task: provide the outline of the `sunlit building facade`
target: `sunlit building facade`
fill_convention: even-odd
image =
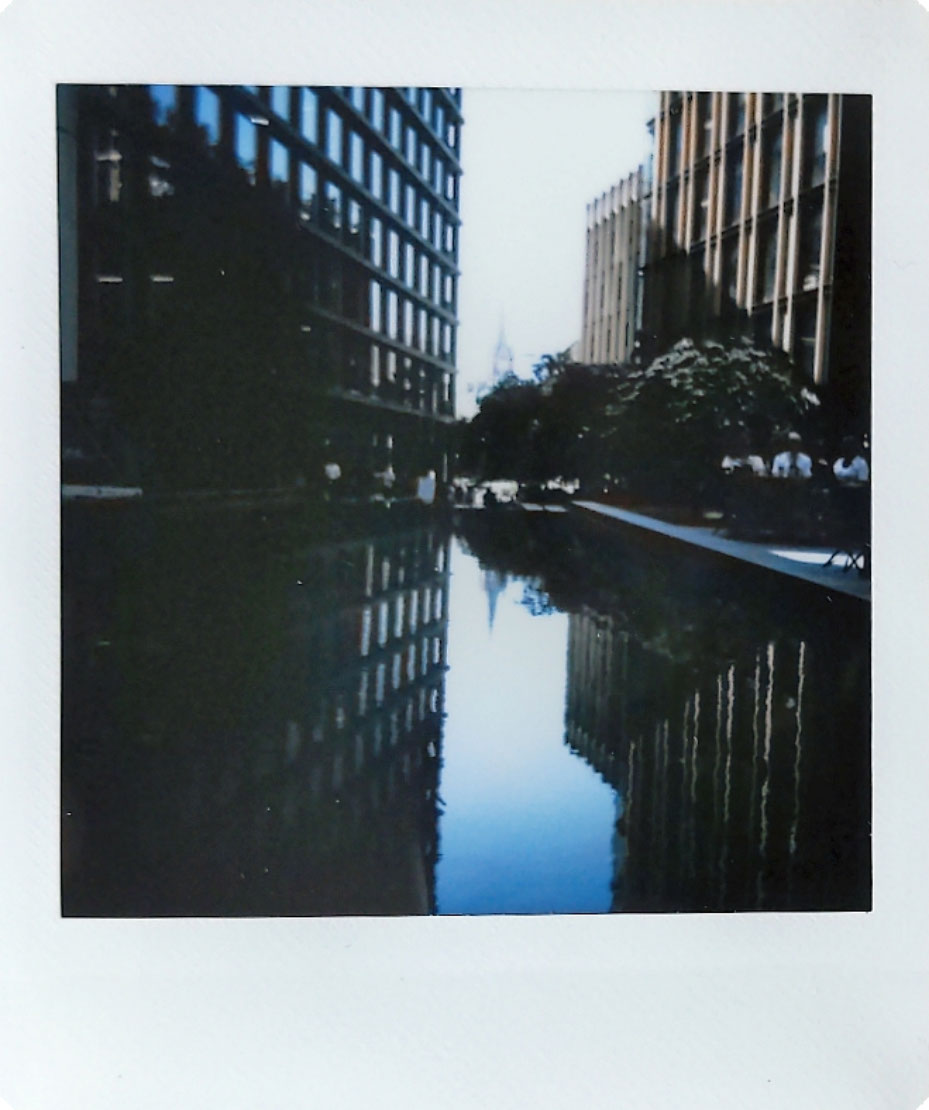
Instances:
[[[640,324],[641,304],[639,270],[642,264],[642,226],[644,171],[640,168],[587,206],[587,224],[583,317],[579,362],[617,364],[631,358]]]
[[[261,462],[252,479],[281,480],[330,459],[367,471],[391,463],[399,476],[447,469],[447,430],[454,420],[457,311],[461,89],[280,86],[161,86],[60,86],[59,94],[62,368],[64,437],[79,437],[91,398],[111,404],[117,420],[129,421],[131,449],[142,460],[194,435],[199,405],[204,433],[200,456],[213,458],[211,443],[229,439],[228,481],[242,481],[249,449]],[[187,410],[186,424],[164,430],[176,417],[163,397],[159,409],[148,393],[162,380]],[[176,463],[167,484],[197,484],[197,473]],[[204,385],[199,396],[187,384],[199,375]],[[172,467],[163,457],[155,462],[163,476]],[[281,438],[277,454],[267,444]]]
[[[665,91],[654,122],[654,178],[647,203],[648,239],[644,278],[643,330],[646,341],[659,349],[682,336],[744,334],[787,351],[815,384],[836,395],[848,419],[866,429],[869,409],[871,212],[871,102],[866,95]]]

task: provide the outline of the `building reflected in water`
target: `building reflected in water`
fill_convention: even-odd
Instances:
[[[867,776],[861,765],[868,721],[853,719],[837,700],[834,718],[820,699],[808,698],[809,687],[825,691],[838,676],[829,645],[787,635],[761,641],[720,666],[694,666],[678,659],[661,644],[644,642],[631,633],[620,616],[583,609],[570,615],[565,741],[617,790],[617,826],[614,841],[613,911],[842,908],[867,908],[867,831],[859,821],[866,807]]]
[[[65,915],[200,915],[422,914],[434,912],[434,868],[437,851],[437,786],[444,698],[448,579],[447,537],[431,526],[333,542],[268,560],[251,545],[220,546],[201,538],[190,556],[167,572],[151,564],[158,604],[151,603],[127,580],[103,627],[74,606],[65,630],[63,785],[63,903]]]

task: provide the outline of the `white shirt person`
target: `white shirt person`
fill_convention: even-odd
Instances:
[[[842,453],[835,461],[833,465],[833,473],[840,482],[851,484],[863,484],[869,482],[869,465],[861,453],[859,443],[852,437],[845,437],[842,444]]]
[[[802,451],[802,439],[798,433],[793,432],[788,435],[788,448],[776,455],[772,463],[771,472],[772,477],[779,478],[793,478],[808,479],[812,477],[812,461],[809,455]]]

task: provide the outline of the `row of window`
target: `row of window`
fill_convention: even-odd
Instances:
[[[432,261],[427,254],[377,216],[371,216],[355,198],[347,195],[338,182],[323,178],[315,167],[301,161],[298,167],[297,192],[302,220],[308,223],[316,223],[343,236],[346,242],[387,274],[452,312],[455,305],[455,276]],[[457,246],[457,229],[424,194],[409,181],[403,183],[397,169],[384,170],[383,159],[376,151],[369,151],[369,172],[365,183],[376,198],[385,202],[388,208],[434,250],[454,258]],[[254,181],[257,166],[258,124],[238,113],[234,118],[236,159]],[[292,171],[291,152],[283,143],[271,138],[268,145],[268,168],[271,181],[289,188]],[[152,195],[170,195],[171,187],[164,174],[154,166],[149,176]],[[210,89],[197,89],[197,104],[201,103],[200,95],[219,100]],[[113,162],[106,162],[111,175]]]
[[[803,119],[803,178],[807,188],[824,181],[828,148],[828,104],[826,96],[808,96],[804,98]],[[713,121],[711,95],[702,93],[696,97],[694,124],[697,136],[694,162],[699,162],[713,151]],[[728,162],[741,162],[740,151],[745,138],[745,94],[729,94],[730,107],[727,116],[726,141],[738,139],[730,149]],[[669,136],[667,178],[675,178],[683,169],[683,152],[684,130],[683,119],[679,111],[669,117]],[[776,164],[778,188],[783,144],[783,116],[771,120],[764,111],[766,122],[763,126],[764,160]],[[777,192],[767,194],[769,204],[776,204]],[[772,94],[764,94],[765,98],[775,99]]]
[[[762,210],[774,208],[780,203],[783,171],[783,131],[779,126],[764,132],[762,139],[761,185],[759,203]],[[826,118],[822,116],[812,116],[809,127],[805,129],[801,173],[802,189],[812,189],[824,183],[827,165]],[[732,226],[741,220],[744,195],[743,157],[740,150],[734,149],[726,160],[723,187],[723,226]],[[691,233],[693,242],[705,239],[709,229],[709,166],[703,165],[696,170],[694,176],[694,201],[691,216]],[[676,229],[680,180],[675,178],[666,185],[664,199],[664,224],[671,229]]]
[[[350,86],[342,88],[343,94],[358,112],[365,115],[374,130],[389,137],[396,149],[400,149],[399,135],[402,126],[399,110],[392,105],[387,111],[384,89],[374,87]],[[436,135],[453,151],[458,150],[458,129],[453,117],[446,109],[441,98],[433,89],[426,87],[404,87],[398,90],[406,101],[414,108],[425,121],[430,130]]]
[[[369,327],[386,337],[427,354],[450,361],[452,356],[452,329],[451,325],[412,300],[401,296],[393,289],[383,287],[378,281],[372,280],[369,286]]]
[[[815,290],[820,283],[823,221],[822,205],[811,204],[802,208],[799,220],[797,263],[795,278],[795,289],[800,292]],[[788,230],[780,221],[768,219],[758,226],[758,240],[756,250],[756,267],[757,279],[755,301],[769,301],[775,296],[778,270],[782,263]],[[737,291],[739,238],[736,234],[723,239],[721,246],[721,278],[722,288],[732,302],[736,301]]]
[[[370,346],[370,360],[368,385],[372,391],[386,399],[410,405],[418,411],[452,415],[452,375],[448,372],[437,373],[434,369],[406,356],[400,355],[392,348],[377,343]]]
[[[388,190],[382,155],[374,150],[366,164],[366,145],[361,135],[335,106],[322,107],[317,91],[308,87],[273,86],[269,89],[267,102],[261,107],[296,129],[310,143],[322,150],[328,159],[342,168],[359,184],[381,198]],[[383,91],[369,89],[373,105],[380,105],[372,122],[406,165],[440,196],[453,203],[457,198],[458,176],[454,168],[445,162],[438,147],[422,135],[414,123],[403,120],[399,109],[393,106],[388,110],[386,128],[377,125],[378,112],[383,113]],[[233,136],[222,136],[222,115],[220,97],[213,89],[198,85],[193,92],[193,118],[212,146],[229,137],[241,164],[254,171],[258,142],[258,129],[268,125],[268,119],[260,113],[240,112],[236,117]],[[176,86],[149,86],[153,115],[159,124],[169,124],[178,108],[178,90]],[[278,158],[278,176],[287,176],[282,170],[283,145],[271,146],[271,159]],[[245,86],[257,95],[258,87]]]

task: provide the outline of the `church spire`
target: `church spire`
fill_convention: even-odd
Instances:
[[[501,323],[499,336],[493,359],[493,385],[497,384],[505,375],[514,371],[514,360],[512,350],[506,342],[504,325],[501,317]]]

